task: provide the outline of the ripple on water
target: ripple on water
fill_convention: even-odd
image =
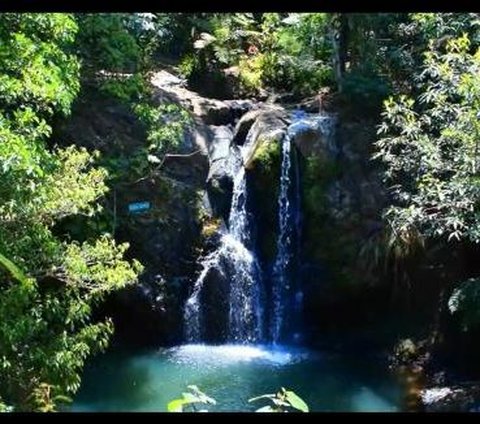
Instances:
[[[281,366],[302,361],[312,356],[312,353],[300,349],[290,350],[280,346],[272,348],[272,347],[257,345],[237,345],[233,344],[216,346],[200,344],[190,344],[171,348],[159,350],[159,355],[165,355],[169,360],[177,363],[203,366],[210,364],[217,366],[229,366],[235,363],[258,361]]]
[[[398,398],[384,366],[354,353],[347,355],[314,351],[298,347],[263,345],[218,345],[191,344],[146,352],[111,352],[95,359],[85,372],[81,388],[71,409],[75,411],[166,411],[166,406],[170,400],[178,398],[188,385],[196,385],[207,394],[217,400],[217,405],[211,407],[211,411],[251,411],[262,405],[249,403],[247,399],[266,393],[270,393],[282,387],[295,391],[304,399],[313,411],[390,411],[397,410]]]

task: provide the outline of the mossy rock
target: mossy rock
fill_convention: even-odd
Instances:
[[[252,167],[249,172],[251,192],[255,210],[255,214],[258,225],[258,231],[262,233],[259,239],[260,244],[258,247],[260,255],[267,261],[273,260],[276,250],[276,245],[278,222],[278,202],[281,161],[281,152],[279,140],[272,138],[267,140],[263,140],[255,152],[252,162]]]
[[[245,165],[247,169],[251,169],[255,168],[260,170],[263,174],[268,174],[273,171],[273,168],[280,163],[281,157],[281,134],[275,133],[270,136],[272,137],[264,136],[259,138],[256,143],[256,147],[249,163]]]

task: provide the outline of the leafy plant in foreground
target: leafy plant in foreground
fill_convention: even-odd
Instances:
[[[207,404],[215,405],[216,401],[201,391],[199,389],[196,385],[189,385],[187,387],[189,391],[182,393],[182,398],[172,400],[168,403],[167,408],[168,412],[200,412],[206,412],[206,410],[197,410],[196,405],[209,405]],[[185,408],[189,410],[185,411]]]
[[[256,412],[298,412],[296,411],[305,412],[309,412],[309,408],[307,404],[293,391],[289,391],[282,387],[279,392],[272,394],[266,394],[249,399],[249,402],[253,402],[258,400],[265,399],[269,400],[271,404],[262,407],[256,410]]]
[[[142,267],[138,262],[124,260],[128,244],[118,244],[107,234],[79,242],[66,235],[57,234],[56,227],[65,219],[78,216],[91,217],[101,209],[99,201],[108,190],[105,183],[107,172],[94,166],[95,155],[77,147],[51,148],[52,123],[55,117],[67,116],[79,89],[79,60],[71,53],[78,27],[74,16],[67,14],[27,14],[7,13],[0,15],[0,192],[0,410],[31,411],[50,411],[77,391],[80,385],[83,366],[89,356],[106,348],[113,329],[111,320],[98,321],[92,317],[94,308],[110,293],[135,282]]]
[[[279,392],[272,394],[266,394],[249,399],[248,403],[263,399],[267,399],[272,403],[256,410],[256,412],[309,412],[309,407],[299,396],[292,391],[289,391],[282,387]],[[168,412],[209,412],[203,409],[197,410],[196,405],[215,405],[216,401],[198,389],[197,385],[188,385],[189,391],[182,393],[182,398],[175,399],[169,402],[167,406]],[[188,408],[186,411],[184,407]]]

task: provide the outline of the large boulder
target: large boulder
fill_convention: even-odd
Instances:
[[[145,127],[128,107],[113,97],[106,95],[92,87],[86,86],[83,90],[82,95],[77,98],[72,107],[72,113],[68,119],[58,119],[53,127],[52,143],[62,146],[73,144],[84,147],[91,151],[96,150],[103,154],[117,157],[128,156],[141,146],[145,145],[146,135]]]
[[[251,126],[242,150],[242,156],[243,164],[246,169],[251,169],[257,152],[262,145],[272,143],[279,143],[286,134],[288,121],[286,112],[280,108],[274,108],[273,107],[264,110],[258,114],[254,122]]]
[[[198,118],[206,124],[218,126],[231,124],[233,125],[243,114],[256,107],[255,103],[249,100],[227,100],[223,101],[218,99],[200,96],[199,94],[186,88],[181,80],[177,79],[167,72],[163,70],[153,74],[151,81],[154,88],[154,99],[157,103],[170,102],[178,103],[192,112],[192,115]]]
[[[207,191],[211,208],[214,216],[218,216],[222,217],[226,220],[229,215],[233,184],[233,175],[235,162],[238,162],[235,157],[236,150],[231,147],[233,134],[230,128],[226,126],[211,126],[212,137],[209,146],[209,171],[207,179]]]
[[[236,124],[234,131],[233,143],[237,145],[242,145],[244,144],[250,129],[260,114],[265,111],[262,109],[258,108],[251,110],[246,113],[241,117]]]
[[[230,288],[230,282],[224,269],[220,267],[211,267],[207,272],[204,281],[204,286],[201,294],[202,299],[201,303],[203,308],[202,312],[202,316],[205,320],[204,325],[205,332],[204,336],[207,343],[216,343],[225,342],[228,332],[227,326],[228,324],[228,292]]]
[[[291,135],[296,146],[304,157],[308,157],[313,155],[325,157],[329,156],[333,159],[338,151],[333,134],[335,130],[336,120],[333,116],[313,114],[311,115],[306,115],[292,124],[288,130]]]

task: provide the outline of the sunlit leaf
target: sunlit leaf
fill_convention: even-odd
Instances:
[[[167,411],[170,412],[182,412],[183,410],[183,406],[186,402],[182,399],[177,399],[170,401],[167,405]]]
[[[309,408],[307,404],[295,393],[292,391],[286,391],[286,399],[290,404],[292,407],[303,412],[309,412]]]

